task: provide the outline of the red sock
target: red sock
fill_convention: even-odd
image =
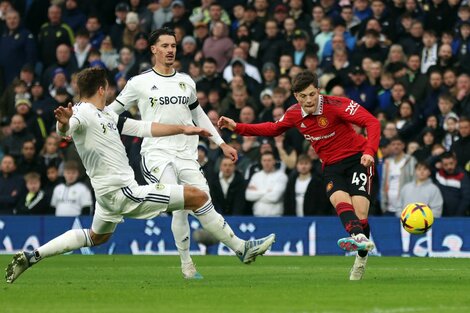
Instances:
[[[360,221],[356,215],[353,206],[350,204],[345,202],[341,202],[336,205],[336,211],[341,220],[344,227],[347,232],[352,235],[354,234],[356,235],[360,233],[364,233],[362,226]]]

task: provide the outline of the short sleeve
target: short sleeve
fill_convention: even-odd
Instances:
[[[128,110],[136,104],[139,98],[139,93],[137,87],[136,80],[131,78],[127,82],[124,88],[116,98],[115,101],[121,105],[126,111]]]

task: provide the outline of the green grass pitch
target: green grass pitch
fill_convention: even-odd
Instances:
[[[349,269],[353,262],[353,257],[260,257],[253,265],[243,265],[234,257],[198,256],[193,258],[204,277],[201,281],[187,281],[182,278],[179,267],[179,258],[175,256],[97,256],[68,255],[47,259],[26,272],[11,286],[3,281],[0,285],[0,313],[25,312],[84,312],[88,313],[99,312],[163,312],[208,313],[289,312],[298,313],[323,312],[327,313],[344,312],[374,313],[443,312],[470,312],[470,261],[466,259],[401,258],[397,257],[370,257],[364,281],[349,282]],[[4,268],[12,256],[0,256],[0,265]]]

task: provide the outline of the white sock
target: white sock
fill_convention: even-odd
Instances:
[[[74,229],[68,231],[57,237],[48,242],[34,251],[36,262],[43,258],[49,257],[75,250],[79,248],[86,247],[90,247],[94,245],[91,239],[89,229]]]
[[[188,263],[192,262],[190,254],[190,227],[188,219],[188,211],[183,210],[172,211],[173,215],[172,220],[171,227],[174,237],[176,246],[180,255],[181,263]]]
[[[236,253],[239,252],[243,253],[245,241],[242,240],[235,235],[228,223],[224,220],[223,216],[216,212],[212,203],[209,199],[203,206],[194,212],[196,216],[204,228],[212,234],[217,239],[223,243],[231,249]]]

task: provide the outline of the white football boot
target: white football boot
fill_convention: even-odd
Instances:
[[[350,276],[350,280],[361,280],[365,272],[366,264],[367,264],[368,254],[364,257],[359,256],[359,254],[357,254],[352,269],[351,267]]]
[[[239,258],[243,263],[248,264],[254,262],[257,256],[262,255],[269,249],[275,241],[275,234],[271,234],[266,237],[260,239],[250,240],[245,242],[244,251],[238,251],[237,254]]]
[[[193,262],[189,262],[187,263],[183,263],[181,267],[183,276],[186,279],[194,279],[196,280],[203,279],[203,277],[197,270],[194,263]]]
[[[25,271],[31,266],[28,257],[34,257],[33,253],[32,252],[28,252],[21,251],[17,253],[13,256],[13,260],[9,263],[6,269],[6,275],[5,273],[6,282],[11,284],[12,283]]]

